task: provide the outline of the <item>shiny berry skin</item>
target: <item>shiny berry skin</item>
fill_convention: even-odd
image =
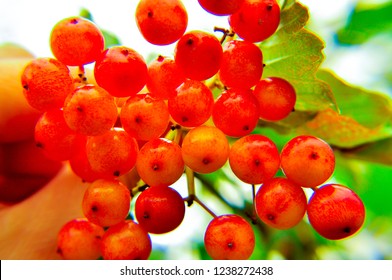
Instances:
[[[107,90],[112,96],[119,97],[135,96],[145,85],[147,80],[147,66],[145,60],[139,53],[132,49],[124,46],[114,46],[105,50],[97,59],[94,68],[94,76],[98,85]]]
[[[101,240],[104,234],[104,229],[101,227],[90,222],[85,218],[77,218],[66,223],[60,230],[57,237],[57,252],[64,260],[97,260],[101,255],[100,248],[101,244]]]
[[[160,55],[148,65],[148,74],[146,86],[149,91],[151,96],[157,99],[168,99],[171,97],[175,96],[175,89],[179,86],[185,81],[185,77],[181,70],[175,62],[173,58]]]
[[[256,194],[255,201],[255,207],[257,215],[264,223],[274,228],[283,230],[291,228],[297,225],[303,218],[305,214],[307,206],[307,199],[302,187],[293,183],[285,178],[273,178],[273,179],[266,181],[259,189]]]
[[[121,108],[120,117],[123,129],[138,140],[147,141],[160,137],[165,131],[169,124],[170,118],[168,107],[165,101],[152,98],[152,97],[146,94],[137,94],[136,96],[129,98]]]
[[[210,89],[202,82],[194,80],[187,80],[176,89],[176,95],[168,100],[168,106],[170,114],[174,121],[184,127],[195,127],[204,124],[211,116],[214,103],[214,98]]]
[[[68,127],[63,114],[62,110],[56,109],[58,110],[53,110],[43,113],[39,120],[37,122],[35,128],[35,134],[34,138],[37,147],[41,149],[44,154],[49,158],[55,160],[62,161],[70,159],[73,155],[73,148],[75,144],[78,140],[80,136]]]
[[[125,185],[118,181],[112,180],[98,179],[89,185],[85,192],[82,202],[82,207],[85,217],[91,222],[100,226],[105,227],[111,226],[122,222],[128,215],[130,207],[130,191]]]
[[[254,89],[253,93],[258,101],[259,106],[260,110],[260,118],[269,121],[278,121],[283,119],[287,117],[294,109],[296,101],[296,92],[293,86],[286,80],[281,78],[275,77],[271,77],[260,80],[256,85]]]
[[[23,91],[25,97],[30,106],[40,111],[44,111],[62,108],[66,98],[74,89],[73,79],[67,66],[58,60],[51,58],[37,58],[29,62],[24,69],[20,79],[24,90]]]
[[[180,146],[174,142],[164,138],[156,138],[144,144],[140,150],[137,158],[136,167],[140,177],[147,185],[155,187],[168,186],[176,182],[180,178],[184,171],[184,162],[182,158],[182,152]]]
[[[229,161],[230,166],[234,174],[242,181],[251,184],[260,184],[272,178],[277,172],[280,166],[280,154],[274,142],[268,138],[262,135],[252,134],[243,137],[235,141],[230,148]]]
[[[222,47],[218,39],[213,35],[207,32],[194,30],[183,35],[177,43],[175,49],[175,61],[187,78],[195,80],[202,81],[212,77],[217,73],[220,67],[223,52]]]
[[[151,254],[152,248],[151,240],[147,232],[138,224],[131,220],[125,220],[125,221],[110,227],[103,236],[101,246],[102,257],[106,260],[147,260]]]
[[[246,90],[228,89],[218,96],[213,107],[212,115],[212,119],[216,127],[218,127],[225,135],[233,137],[241,137],[250,134],[255,128],[259,119],[259,109],[257,101],[251,90]]]
[[[263,71],[263,57],[261,49],[253,43],[245,41],[233,40],[224,44],[223,49],[223,53],[221,65],[219,72],[219,76],[222,83],[229,88],[233,88],[248,89],[254,86],[261,78]]]
[[[87,158],[93,171],[99,173],[103,173],[105,177],[114,176],[118,177],[130,171],[135,165],[138,152],[138,144],[136,140],[123,130],[111,130],[102,135],[96,136],[88,136],[86,147]]]
[[[359,196],[353,191],[345,186],[337,184],[328,184],[322,186],[315,190],[309,201],[307,212],[310,224],[319,234],[325,238],[333,240],[339,240],[351,236],[360,230],[365,220],[365,208],[363,203]]]
[[[283,148],[281,152],[281,167],[287,178],[297,184],[303,187],[315,187],[320,185],[327,181],[333,174],[335,166],[335,157],[332,148],[323,140],[313,136],[301,135],[290,140]]]
[[[260,42],[268,38],[276,32],[280,22],[280,8],[276,0],[245,0],[239,11],[229,16],[229,23],[231,27],[238,36],[244,40],[252,42]]]
[[[223,16],[232,14],[239,10],[244,1],[245,0],[198,0],[199,3],[202,7],[204,9],[208,12],[215,15],[219,16]]]
[[[90,136],[101,135],[110,130],[114,125],[118,116],[117,107],[113,97],[104,89],[98,86],[90,84],[76,88],[74,92],[67,97],[63,110],[66,123],[76,133]]]
[[[211,258],[217,260],[245,260],[249,259],[253,252],[255,245],[255,236],[251,225],[243,218],[237,215],[228,214],[216,217],[211,221],[207,227],[204,238],[205,249]]]
[[[185,204],[180,194],[175,190],[169,187],[150,187],[139,195],[136,200],[135,207],[135,211],[136,219],[143,228],[150,233],[159,234],[167,233],[177,228],[183,220],[185,213]]]
[[[58,22],[53,28],[50,37],[50,45],[53,55],[60,61],[69,66],[80,66],[94,62],[104,49],[104,38],[102,33],[94,23],[84,18],[78,17],[69,17],[71,18],[66,18]]]
[[[140,32],[149,43],[156,45],[167,45],[176,42],[184,33],[188,24],[188,17],[186,9],[180,0],[140,0],[135,12],[136,22]]]
[[[190,130],[183,139],[182,146],[182,154],[185,165],[187,166],[196,172],[201,173],[210,173],[215,171],[222,167],[227,161],[229,154],[229,143],[224,133],[218,128],[210,126],[199,126]]]

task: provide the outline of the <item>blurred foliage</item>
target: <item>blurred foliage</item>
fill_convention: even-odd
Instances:
[[[375,35],[384,34],[392,38],[392,3],[384,3],[384,4],[368,7],[362,7],[359,3],[353,10],[346,25],[337,32],[337,38],[341,44],[347,44],[352,45],[364,43]]]

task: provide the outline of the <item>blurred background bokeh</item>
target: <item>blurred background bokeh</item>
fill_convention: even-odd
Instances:
[[[365,203],[367,214],[363,229],[353,237],[339,241],[330,241],[323,238],[313,231],[305,218],[295,229],[281,231],[272,229],[260,224],[254,226],[257,238],[257,246],[251,259],[392,259],[392,135],[367,144],[365,149],[355,150],[336,147],[337,164],[334,176],[328,181],[344,184],[356,191]],[[321,38],[325,45],[324,53],[325,59],[321,67],[329,70],[319,73],[320,78],[329,82],[332,88],[338,91],[350,91],[351,95],[368,93],[392,98],[392,1],[384,0],[333,0],[327,1],[304,0],[299,1],[309,8],[310,18],[306,28],[315,33]],[[85,9],[83,14],[90,16],[113,39],[140,52],[148,61],[155,58],[157,54],[169,55],[173,54],[173,45],[162,47],[153,46],[144,41],[137,29],[133,15],[138,0],[85,1],[76,0],[58,1],[0,0],[0,44],[11,42],[21,45],[36,56],[52,56],[49,47],[49,33],[54,24],[63,18],[78,14]],[[203,244],[204,231],[211,218],[209,214],[196,204],[188,208],[183,224],[173,232],[162,235],[151,235],[154,247],[151,259],[208,259]],[[251,187],[241,182],[233,176],[227,165],[222,170],[208,175],[197,175],[196,193],[216,214],[237,213],[245,216],[251,209],[252,198]],[[227,19],[214,17],[202,11],[195,0],[184,0],[190,19],[188,30],[197,28],[213,32],[214,26],[228,27]],[[273,139],[280,149],[294,134],[287,133],[283,134],[269,127],[259,127],[256,132],[267,135]],[[185,197],[187,193],[185,176],[173,186]],[[391,132],[391,122],[384,128]],[[388,114],[391,110],[381,111]],[[358,109],[357,114],[364,112]]]

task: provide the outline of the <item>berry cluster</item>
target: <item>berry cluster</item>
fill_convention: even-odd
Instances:
[[[263,77],[263,53],[255,43],[263,41],[275,33],[280,22],[280,8],[275,0],[198,1],[207,12],[220,16],[227,16],[231,30],[215,29],[224,33],[220,41],[214,34],[196,30],[186,32],[188,19],[187,11],[180,0],[141,0],[137,6],[135,18],[140,32],[149,43],[159,46],[175,43],[174,57],[159,56],[148,65],[140,54],[127,46],[115,46],[104,49],[104,36],[94,23],[79,17],[65,18],[55,25],[51,34],[50,43],[54,58],[37,58],[27,65],[22,75],[22,84],[25,96],[30,105],[43,113],[35,127],[35,141],[47,157],[60,161],[68,161],[74,173],[89,183],[82,202],[84,217],[69,222],[59,231],[58,252],[65,259],[93,259],[101,256],[105,259],[148,259],[152,248],[149,234],[163,234],[175,229],[182,223],[185,213],[185,202],[191,204],[194,200],[209,210],[189,186],[189,197],[183,198],[172,186],[186,172],[190,186],[195,172],[204,174],[216,171],[227,163],[239,180],[252,185],[261,185],[254,197],[254,208],[258,218],[267,225],[279,229],[288,229],[298,224],[307,212],[310,223],[317,232],[326,238],[339,239],[352,235],[360,229],[364,220],[364,206],[358,196],[348,188],[335,184],[323,185],[331,176],[335,166],[334,152],[327,143],[313,136],[299,136],[293,139],[279,152],[273,141],[262,135],[252,133],[260,120],[274,122],[284,119],[294,110],[296,95],[294,87],[287,81],[278,77]],[[249,259],[256,243],[252,225],[245,218],[232,214],[216,216],[212,213],[214,217],[206,229],[204,240],[207,252],[213,259]],[[131,174],[137,174],[144,187],[131,188],[121,179]],[[87,80],[84,66],[94,62],[93,81]],[[308,203],[303,188],[313,188],[314,192]],[[135,222],[130,215],[131,199],[135,199]],[[281,167],[286,177],[274,177]],[[77,67],[76,77],[69,72],[73,65]]]

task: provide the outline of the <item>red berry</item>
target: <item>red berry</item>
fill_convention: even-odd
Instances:
[[[101,135],[111,129],[114,125],[118,116],[117,107],[113,97],[104,88],[90,84],[88,85],[80,86],[71,94],[66,99],[64,107],[64,117],[67,124],[71,129],[77,133],[85,135]]]
[[[176,42],[184,33],[188,24],[188,17],[186,9],[180,0],[141,0],[137,6],[135,15],[138,28],[145,39],[152,44],[157,45],[167,45]]]
[[[229,16],[229,23],[231,27],[238,36],[246,41],[255,42],[259,42],[264,40],[274,34],[278,27],[280,22],[280,8],[276,0],[245,0],[240,9],[235,13]]]
[[[185,204],[180,194],[175,190],[169,187],[150,187],[139,195],[135,204],[135,215],[140,225],[148,232],[157,234],[161,234],[169,232],[177,228],[183,220],[185,213]]]
[[[105,227],[111,226],[121,222],[127,217],[130,207],[130,192],[128,188],[120,182],[115,180],[109,180],[99,179],[90,184],[86,190],[83,198],[82,205],[83,213],[89,221],[100,226]]]
[[[250,42],[234,40],[226,43],[223,47],[223,53],[221,65],[219,72],[219,76],[222,83],[229,88],[233,88],[248,89],[254,86],[261,78],[263,71],[263,57],[262,52],[258,46]]]
[[[94,67],[94,76],[98,85],[107,90],[112,96],[119,97],[135,96],[145,85],[147,80],[147,66],[143,58],[139,53],[132,49],[124,46],[114,46],[108,49],[107,49],[98,57]]]
[[[214,102],[214,98],[210,89],[200,81],[191,80],[187,80],[176,89],[176,95],[168,100],[168,106],[170,114],[174,121],[185,127],[195,127],[203,124],[210,118]]]
[[[30,106],[38,110],[43,111],[62,108],[66,98],[74,89],[73,80],[67,66],[58,60],[51,58],[37,58],[28,63],[21,76],[21,82],[24,89],[23,92],[26,99]]]
[[[215,218],[210,222],[206,230],[204,238],[204,242],[207,253],[212,258],[218,260],[244,260],[249,259],[253,252],[255,245],[255,236],[251,225],[243,218],[237,215],[223,215]]]
[[[157,138],[145,143],[140,150],[137,158],[136,167],[139,175],[146,184],[156,187],[164,186],[168,186],[176,182],[180,178],[184,171],[184,162],[182,158],[182,152],[180,146],[176,143],[163,138]]]
[[[215,101],[212,113],[212,119],[216,127],[218,127],[225,135],[233,137],[241,137],[250,134],[255,128],[259,119],[259,107],[256,99],[250,90],[227,89],[229,90],[223,92]]]
[[[123,130],[111,130],[102,135],[88,137],[86,147],[87,157],[93,171],[99,173],[103,173],[106,178],[110,176],[120,176],[128,172],[135,166],[138,150],[138,144],[136,140]]]
[[[284,178],[274,178],[262,184],[257,193],[255,199],[255,207],[257,215],[263,222],[272,227],[283,230],[291,228],[297,225],[303,218],[306,211],[307,203],[307,199],[303,190],[301,187]]]
[[[101,227],[90,222],[84,218],[80,218],[69,221],[65,224],[60,230],[58,234],[57,241],[57,252],[63,259],[70,260],[94,260],[98,259],[101,255],[100,249],[102,236],[104,235],[104,229]]]
[[[103,236],[102,240],[101,249],[102,255],[105,260],[147,260],[151,254],[152,248],[151,240],[147,232],[138,224],[130,220],[125,220],[125,221],[110,227]]]
[[[53,27],[50,38],[50,44],[52,52],[57,59],[67,65],[72,66],[80,66],[94,62],[104,49],[104,38],[102,33],[94,23],[84,18],[78,17],[70,17],[60,21]]]
[[[210,173],[215,171],[222,167],[227,161],[229,153],[229,143],[224,133],[219,128],[208,126],[199,126],[190,130],[184,138],[182,145],[182,154],[185,164],[194,171],[200,173]]]
[[[251,184],[260,184],[272,178],[277,172],[280,166],[280,157],[279,152],[274,142],[265,136],[253,134],[245,136],[235,141],[231,147],[229,157],[229,164],[234,174],[242,181]]]
[[[133,97],[130,97],[122,107],[120,115],[121,123],[125,131],[138,140],[143,141],[148,141],[160,137],[166,130],[169,124],[170,118],[168,106],[164,100],[155,99],[146,94],[139,94]]]
[[[168,99],[175,95],[175,89],[179,86],[185,81],[185,77],[181,70],[172,58],[161,56],[157,56],[159,57],[148,65],[148,72],[147,83],[146,85],[149,91],[151,96],[158,99]]]
[[[307,212],[310,224],[320,235],[328,239],[336,240],[348,237],[356,233],[363,225],[365,217],[365,208],[363,202],[355,192],[344,186],[337,184],[329,184],[319,187],[313,194],[309,201]]]
[[[204,9],[208,12],[212,14],[220,16],[229,15],[234,13],[240,9],[242,4],[243,4],[244,0],[198,0],[199,3],[202,7]]]
[[[260,118],[269,121],[278,121],[283,119],[287,117],[294,109],[296,101],[296,94],[295,90],[291,84],[287,81],[281,78],[275,77],[271,77],[269,78],[263,79],[258,82],[255,87],[253,93],[258,101],[259,106],[260,110]]]
[[[315,187],[322,184],[328,180],[333,173],[335,166],[335,159],[333,150],[326,142],[316,137],[303,135],[304,136],[298,136],[289,141],[283,148],[281,152],[281,167],[287,178],[297,184],[303,187]]]
[[[218,39],[212,34],[202,31],[190,31],[182,36],[176,45],[175,52],[175,61],[186,77],[190,79],[202,81],[212,77],[217,73],[220,67],[223,52],[222,47]]]

